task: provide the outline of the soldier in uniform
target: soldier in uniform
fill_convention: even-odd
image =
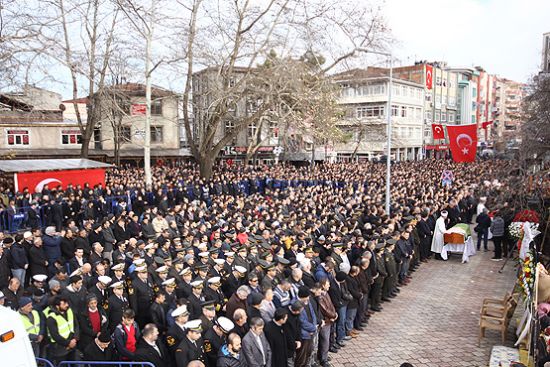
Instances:
[[[201,337],[202,328],[201,325],[201,320],[195,319],[187,322],[184,326],[186,330],[186,335],[175,350],[174,356],[176,364],[176,367],[187,367],[190,361],[197,360],[201,361],[205,363],[203,344]]]
[[[192,289],[192,294],[188,297],[190,318],[193,319],[197,319],[201,316],[202,310],[201,304],[205,299],[203,293],[203,280],[197,279],[191,283]]]
[[[150,311],[154,293],[151,283],[148,278],[147,265],[141,265],[140,267],[136,267],[135,271],[137,274],[136,278],[130,282],[129,290],[128,291],[131,308],[136,311],[136,320],[141,328],[151,321],[150,315]]]
[[[386,267],[387,275],[384,280],[382,292],[382,301],[390,302],[390,298],[395,297],[394,292],[395,287],[397,278],[397,266],[394,254],[394,250],[396,241],[393,239],[387,239],[386,246],[383,255],[384,262]]]
[[[122,321],[122,316],[125,310],[129,308],[129,303],[127,297],[123,294],[125,293],[124,286],[124,282],[120,281],[113,283],[110,287],[113,293],[108,300],[108,316],[110,329],[110,333],[112,334],[117,325]]]
[[[263,278],[261,282],[261,286],[263,290],[268,289],[273,289],[278,283],[275,277],[276,275],[275,263],[271,262],[267,263],[260,262],[262,263],[260,263],[265,272],[265,276]]]
[[[124,263],[120,263],[111,267],[111,276],[113,283],[122,282],[120,281],[124,282],[125,280],[124,271],[125,267]]]
[[[221,279],[218,277],[213,277],[208,279],[207,283],[208,285],[204,290],[204,296],[207,301],[214,301],[216,313],[217,312],[219,316],[225,310],[225,306],[227,299],[221,291],[220,289],[221,285]]]
[[[192,292],[192,288],[191,283],[193,275],[191,268],[188,267],[181,270],[178,278],[176,278],[177,285],[176,292],[176,296],[179,300],[179,298],[188,298]]]
[[[98,276],[98,282],[93,286],[89,289],[89,293],[93,294],[97,297],[98,305],[101,307],[107,312],[109,307],[108,300],[109,296],[108,291],[108,287],[112,280],[109,276]]]
[[[204,282],[206,281],[208,274],[208,265],[204,264],[203,265],[199,265],[195,267],[197,273],[196,276],[195,280],[199,279]]]
[[[164,307],[166,313],[169,309],[174,309],[176,305],[176,300],[177,298],[175,290],[176,288],[176,283],[175,278],[169,278],[162,283],[163,289],[161,292],[165,294],[165,300]]]
[[[232,271],[233,265],[235,258],[235,253],[231,251],[224,253],[226,262],[225,261],[224,268],[225,272],[229,275]]]
[[[214,324],[214,320],[216,316],[216,313],[214,301],[206,301],[201,304],[202,309],[202,313],[200,317],[200,319],[202,323],[202,329],[204,332],[210,329]]]
[[[251,271],[250,270],[250,265],[247,259],[248,252],[247,251],[247,247],[243,245],[239,247],[238,247],[236,256],[234,261],[233,266],[240,266],[246,269],[247,272]]]
[[[377,243],[374,250],[375,252],[378,275],[375,280],[373,284],[371,306],[371,310],[378,312],[382,310],[380,306],[382,288],[384,280],[387,275],[385,262],[383,256],[384,247],[385,243],[383,241]]]
[[[226,298],[230,298],[234,292],[238,289],[239,286],[243,284],[243,277],[246,272],[246,268],[236,265],[232,270],[222,285],[222,290]]]
[[[221,348],[227,341],[227,336],[234,327],[234,323],[228,318],[221,316],[216,319],[213,327],[204,332],[203,342],[204,344],[204,351],[207,367],[216,367],[217,363],[218,354]]]
[[[169,268],[164,265],[159,267],[155,270],[156,276],[157,277],[153,277],[154,282],[153,283],[153,289],[155,293],[159,293],[162,288],[162,283],[167,280],[168,280],[168,269]]]
[[[167,329],[165,341],[172,356],[174,356],[176,350],[179,345],[184,338],[186,334],[185,325],[189,318],[189,313],[186,305],[182,305],[172,311],[171,315],[174,319],[175,323]]]
[[[225,280],[227,273],[226,274],[224,268],[225,260],[223,259],[213,259],[209,273],[210,278],[211,277],[219,277],[223,280]]]

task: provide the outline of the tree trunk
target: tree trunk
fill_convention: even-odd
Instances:
[[[83,158],[88,158],[89,154],[89,144],[91,139],[88,135],[86,131],[85,134],[82,135],[82,141],[80,157]]]
[[[204,155],[203,155],[199,161],[200,174],[203,179],[208,180],[212,177],[213,170],[213,166],[215,161],[215,157],[211,156],[212,153],[208,153]]]

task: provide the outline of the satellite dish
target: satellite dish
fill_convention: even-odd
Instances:
[[[64,111],[66,110],[66,106],[64,104],[60,104],[59,106],[59,110]]]

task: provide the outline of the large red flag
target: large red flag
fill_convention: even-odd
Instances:
[[[477,124],[472,124],[470,125],[447,125],[447,132],[453,159],[456,162],[472,162],[475,160],[477,147]]]
[[[433,81],[433,66],[431,65],[426,64],[426,77],[425,79],[426,83],[426,87],[429,91],[430,90],[432,89]]]
[[[444,129],[442,124],[432,124],[432,131],[433,139],[444,139],[445,137]]]

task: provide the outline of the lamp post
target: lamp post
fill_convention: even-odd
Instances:
[[[390,53],[369,50],[364,48],[359,48],[358,51],[386,56],[389,61],[389,72],[388,93],[386,113],[387,131],[387,148],[386,171],[385,205],[386,214],[390,214],[391,185],[391,147],[392,125],[391,117],[392,113],[392,108],[391,101],[392,95],[393,73],[393,59],[391,51]]]

